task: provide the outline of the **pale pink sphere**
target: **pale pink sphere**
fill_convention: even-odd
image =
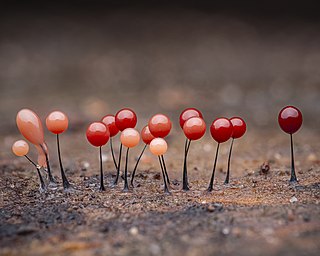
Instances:
[[[17,141],[13,144],[12,149],[13,153],[17,156],[24,156],[28,154],[29,150],[29,146],[27,142],[23,140],[19,140]]]
[[[122,144],[127,147],[130,148],[134,147],[138,145],[140,140],[140,135],[138,131],[136,129],[132,128],[127,128],[121,132],[121,134],[120,139]]]
[[[166,153],[168,147],[166,141],[164,139],[160,138],[156,138],[152,140],[149,146],[151,153],[158,156],[162,155]]]
[[[68,127],[68,117],[63,112],[59,111],[54,111],[49,114],[46,119],[46,125],[48,129],[48,130],[55,134],[59,134],[65,131]]]

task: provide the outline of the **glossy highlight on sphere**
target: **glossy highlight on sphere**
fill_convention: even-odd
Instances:
[[[123,145],[129,148],[130,148],[134,147],[138,145],[140,140],[140,135],[138,131],[136,129],[132,128],[127,128],[121,132],[120,140]]]
[[[232,123],[231,123],[229,119],[225,118],[218,118],[213,121],[211,126],[210,129],[211,135],[215,141],[216,140],[218,143],[222,143],[225,142],[231,138],[233,131]]]
[[[18,113],[16,117],[16,123],[18,128],[20,132],[27,140],[33,144],[38,145],[43,144],[44,140],[44,136],[42,124],[40,119],[36,113],[28,109],[23,109],[18,112]]]
[[[280,112],[278,117],[278,121],[280,126],[283,131],[289,134],[292,134],[298,131],[300,128],[302,124],[303,119],[302,118],[302,114],[300,111],[300,110],[293,106],[286,106],[288,107],[284,107]]]
[[[171,121],[170,120],[166,115],[162,114],[155,114],[149,121],[148,126],[151,133],[154,137],[159,138],[157,137],[163,138],[167,136],[170,132],[172,125]]]
[[[108,141],[110,137],[110,134],[108,129],[105,124],[104,124],[101,122],[92,122],[87,129],[86,134],[87,140],[94,146],[99,147],[105,145]]]
[[[17,156],[24,156],[28,154],[29,150],[29,146],[27,142],[23,140],[19,140],[17,141],[13,144],[12,149],[13,153]]]
[[[113,115],[107,115],[103,117],[101,121],[102,122],[108,127],[110,133],[110,137],[114,137],[119,131],[118,127],[116,125],[115,120],[115,116]]]
[[[68,117],[63,112],[59,111],[54,111],[49,114],[46,119],[46,125],[48,130],[55,134],[59,134],[64,132],[68,127]]]
[[[191,140],[197,140],[201,138],[205,134],[206,130],[206,125],[203,119],[199,117],[192,117],[187,120],[186,121],[183,126],[183,130],[186,137]]]
[[[151,133],[147,124],[141,131],[141,135],[142,139],[143,140],[145,144],[150,144],[151,141],[155,138]]]
[[[242,118],[238,117],[232,117],[230,120],[231,124],[232,122],[233,129],[232,138],[236,139],[241,137],[245,134],[246,130],[246,124],[244,120]]]
[[[185,109],[180,115],[179,120],[180,127],[183,129],[184,124],[186,121],[187,120],[192,117],[198,117],[203,118],[203,117],[202,113],[198,110],[194,108],[189,108]]]
[[[115,116],[115,123],[117,127],[120,131],[122,131],[127,128],[133,128],[136,126],[137,122],[137,117],[134,111],[128,108],[124,108],[117,112]]]
[[[150,152],[155,155],[159,156],[165,154],[167,150],[168,147],[166,141],[162,138],[156,138],[152,140],[149,146]]]

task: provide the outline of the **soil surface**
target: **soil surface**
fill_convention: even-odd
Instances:
[[[38,177],[30,164],[23,158],[16,158],[10,154],[10,147],[13,137],[4,137],[6,153],[2,153],[0,168],[0,255],[177,255],[272,255],[320,255],[320,181],[319,136],[306,129],[295,136],[295,146],[296,166],[299,183],[289,185],[290,165],[289,137],[278,130],[267,134],[259,134],[248,131],[244,138],[235,141],[232,163],[231,184],[223,185],[230,142],[223,144],[219,156],[214,190],[211,194],[206,192],[211,172],[216,145],[208,135],[201,140],[192,143],[188,160],[189,181],[191,189],[188,193],[181,191],[182,156],[184,139],[179,130],[174,130],[172,135],[168,138],[169,150],[165,157],[171,182],[170,195],[164,194],[158,161],[147,150],[138,168],[134,187],[127,193],[123,193],[123,180],[116,187],[112,187],[115,172],[108,144],[103,151],[106,191],[99,192],[99,175],[98,149],[90,146],[86,141],[82,132],[67,132],[61,139],[63,161],[68,177],[73,184],[74,189],[66,192],[62,189],[54,140],[54,136],[48,136],[48,144],[51,150],[51,165],[59,184],[58,189],[51,189],[43,193],[39,192]],[[141,145],[130,153],[130,171],[142,147]],[[118,136],[114,146],[118,149]],[[36,156],[31,151],[30,155],[33,160]]]

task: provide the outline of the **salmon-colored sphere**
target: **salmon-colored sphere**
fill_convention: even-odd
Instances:
[[[128,108],[124,108],[117,112],[115,116],[115,121],[117,128],[121,131],[122,131],[127,128],[134,128],[136,125],[137,121],[137,117],[134,111]]]
[[[152,140],[149,146],[151,153],[158,156],[162,155],[166,153],[168,147],[166,141],[162,138],[156,138]]]
[[[54,111],[49,114],[46,119],[46,125],[48,129],[48,130],[55,134],[59,134],[65,131],[68,127],[68,117],[63,112],[59,111]]]
[[[146,126],[142,129],[141,134],[142,140],[143,140],[145,144],[150,144],[151,141],[155,138],[151,133],[149,129],[148,125]]]
[[[162,114],[155,114],[149,121],[148,126],[152,135],[157,138],[159,137],[162,138],[166,137],[170,132],[172,125],[171,121],[170,120],[166,115]]]
[[[206,130],[206,125],[203,119],[199,117],[192,117],[187,120],[186,121],[183,126],[183,130],[185,134],[186,137],[191,140],[197,140],[201,138],[205,134]]]
[[[198,117],[203,118],[203,117],[202,113],[198,110],[194,108],[189,108],[185,109],[180,115],[179,122],[181,128],[183,129],[184,124],[189,118],[194,117]]]
[[[86,136],[89,142],[94,146],[99,147],[105,145],[108,141],[110,137],[110,135],[109,131],[107,127],[104,123],[100,122],[92,122],[87,129],[86,134]]]
[[[44,138],[43,127],[41,122],[40,119],[37,114],[32,111],[28,109],[23,109],[18,112],[18,113],[16,117],[16,123],[18,128],[20,132],[27,140],[33,144],[38,145],[42,144],[44,142]]]
[[[29,146],[27,142],[23,140],[19,140],[17,141],[13,144],[12,149],[13,153],[18,156],[24,156],[28,154],[29,150]]]
[[[140,138],[139,132],[136,129],[132,128],[127,128],[121,132],[120,140],[123,145],[129,148],[131,148],[136,146],[139,144]]]
[[[115,122],[115,116],[113,115],[107,115],[103,117],[101,121],[102,122],[108,127],[110,133],[110,137],[114,137],[119,131],[119,130],[116,125]]]

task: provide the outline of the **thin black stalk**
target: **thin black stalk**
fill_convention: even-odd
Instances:
[[[100,155],[99,153],[100,157],[100,186],[99,190],[101,191],[105,191],[104,182],[103,171],[102,156],[102,148],[100,145]]]
[[[188,154],[191,141],[191,140],[186,139],[185,144],[184,158],[183,171],[183,189],[184,191],[188,191],[189,189],[188,182],[187,165],[187,156]]]
[[[233,137],[232,140],[230,147],[228,159],[227,172],[226,178],[224,184],[228,184],[229,183],[230,171],[231,156],[233,147],[234,139]]]
[[[170,185],[170,182],[169,177],[167,171],[166,165],[165,162],[164,157],[162,154],[161,156],[163,167],[165,173],[166,179],[168,184]]]
[[[119,156],[118,160],[117,171],[116,178],[114,182],[114,185],[117,185],[120,173],[121,162],[122,148],[122,143],[120,143]]]
[[[63,188],[66,189],[70,188],[71,186],[71,185],[68,180],[65,174],[64,169],[62,163],[60,149],[59,134],[57,134],[56,139],[57,137],[57,142],[58,154],[60,167],[62,180],[63,182]]]
[[[134,187],[133,183],[135,175],[135,173],[137,169],[137,168],[142,156],[143,155],[145,150],[147,146],[147,145],[146,143],[141,153],[138,158],[133,171],[132,174],[131,178],[131,182],[130,182],[132,187]]]
[[[25,157],[30,163],[36,167],[40,182],[40,190],[43,191],[47,188],[46,187],[44,181],[40,172],[40,167],[34,162],[26,155],[25,156]]]
[[[158,157],[161,169],[164,182],[164,192],[166,193],[170,193],[168,187],[166,180],[165,171],[164,173],[164,168],[163,164],[162,159],[159,155]]]
[[[45,155],[47,167],[48,175],[50,184],[51,183],[56,184],[56,182],[51,172],[50,163],[49,164],[49,159],[48,155],[43,146],[43,145],[40,144],[40,146]]]
[[[291,148],[291,175],[290,182],[297,182],[297,179],[295,171],[294,157],[294,153],[293,138],[292,134],[290,134]]]
[[[25,158],[33,165],[37,168],[38,168],[38,165],[33,161],[26,155],[25,154]]]
[[[124,183],[124,187],[123,192],[125,192],[129,191],[128,182],[127,175],[128,177],[127,171],[128,173],[128,164],[129,152],[129,148],[127,148],[126,155],[125,164],[125,168]]]
[[[110,136],[110,144],[111,152],[114,164],[116,169],[117,169],[117,162],[116,161],[114,152],[113,147],[112,139]]]
[[[214,163],[212,174],[210,181],[209,187],[208,188],[208,192],[211,192],[213,189],[213,185],[214,177],[216,166],[218,155],[218,153],[220,144],[219,142],[217,146],[216,153]]]
[[[40,168],[39,167],[35,168],[37,169],[38,177],[39,175],[40,185],[40,190],[42,191],[46,190],[46,186],[42,177],[41,173],[40,172]]]

